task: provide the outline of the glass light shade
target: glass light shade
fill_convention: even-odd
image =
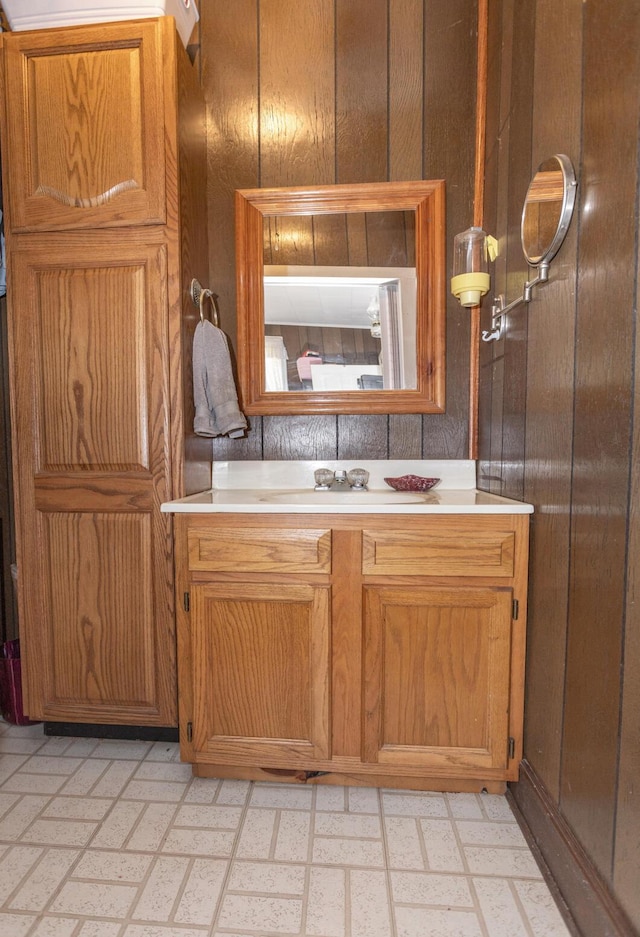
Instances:
[[[487,235],[482,228],[474,226],[455,236],[453,250],[453,275],[451,281],[451,290],[463,306],[474,306],[479,304],[482,296],[489,290],[490,282],[488,266]]]

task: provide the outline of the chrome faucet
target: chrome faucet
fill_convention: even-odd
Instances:
[[[315,470],[314,475],[315,483],[314,490],[319,491],[327,491],[333,489],[346,489],[347,483],[352,490],[367,490],[367,485],[369,474],[366,470],[359,468],[354,468],[347,471],[343,469],[333,470],[325,468]]]

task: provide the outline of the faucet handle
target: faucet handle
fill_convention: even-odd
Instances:
[[[347,474],[347,479],[351,488],[358,490],[366,490],[369,477],[369,473],[367,470],[360,468],[351,468]]]
[[[331,469],[323,468],[319,468],[314,471],[315,486],[315,490],[328,490],[331,486],[334,480],[334,473]]]

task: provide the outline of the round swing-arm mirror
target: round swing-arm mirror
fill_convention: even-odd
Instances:
[[[531,181],[526,196],[522,213],[521,232],[522,249],[526,260],[532,266],[548,265],[562,244],[570,223],[575,203],[576,189],[576,178],[570,158],[562,154],[557,154],[541,163]]]

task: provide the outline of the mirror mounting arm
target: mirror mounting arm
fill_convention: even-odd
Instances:
[[[491,329],[482,331],[482,340],[488,342],[501,339],[504,333],[504,319],[511,310],[524,303],[529,303],[532,298],[533,288],[540,284],[548,281],[549,275],[549,263],[540,263],[536,276],[533,280],[525,282],[522,296],[517,298],[505,306],[505,300],[502,294],[498,295],[492,304],[491,315]]]

